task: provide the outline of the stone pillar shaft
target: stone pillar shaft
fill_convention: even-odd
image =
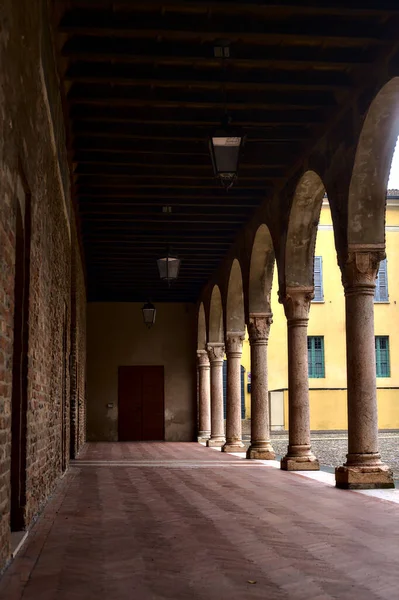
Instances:
[[[347,262],[343,270],[343,280],[345,292],[346,312],[347,372],[348,428],[348,448],[347,461],[344,466],[336,469],[336,486],[347,489],[355,489],[383,487],[394,487],[392,471],[386,466],[382,464],[378,448],[378,433],[374,322],[374,294],[379,262],[384,258],[384,252],[380,250],[360,250],[349,253]]]
[[[310,437],[309,391],[308,380],[308,359],[307,336],[308,317],[311,301],[313,297],[313,288],[288,287],[286,291],[286,295],[283,301],[288,327],[288,369],[289,415],[289,442],[287,454],[281,461],[281,468],[285,470],[319,470],[319,464],[311,450]]]
[[[223,360],[225,349],[223,343],[211,343],[207,345],[207,350],[210,363],[211,395],[211,437],[207,442],[207,446],[212,447],[222,447],[225,441],[224,426],[223,403]]]
[[[210,364],[207,352],[205,350],[197,352],[199,379],[199,411],[198,434],[198,441],[204,441],[210,438],[211,429],[210,402]]]
[[[244,332],[232,332],[227,334],[226,339],[227,373],[226,406],[226,442],[222,449],[225,452],[236,452],[243,451],[244,445],[242,441],[241,404],[241,367],[242,345],[245,334]]]
[[[269,406],[268,387],[267,349],[270,327],[272,320],[272,314],[251,314],[248,328],[251,351],[251,444],[247,452],[247,459],[254,459],[273,460],[275,456],[270,440]]]

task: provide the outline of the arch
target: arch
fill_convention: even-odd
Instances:
[[[227,294],[226,317],[226,328],[227,332],[245,332],[245,322],[244,299],[242,277],[241,268],[238,260],[234,259],[231,267]]]
[[[349,188],[348,211],[348,246],[364,245],[385,246],[385,217],[386,195],[387,186],[394,149],[399,132],[399,77],[395,77],[383,87],[374,99],[370,106],[359,139]]]
[[[313,272],[314,252],[320,212],[325,191],[324,183],[315,171],[308,171],[303,174],[296,187],[289,218],[285,257],[285,281],[286,287],[313,287]]]
[[[209,324],[209,332],[208,339],[210,343],[224,343],[223,322],[223,310],[221,294],[218,285],[215,285],[212,291],[211,299],[210,303]]]
[[[197,349],[200,350],[205,350],[206,348],[207,337],[206,332],[206,324],[205,311],[203,303],[201,303],[198,314],[198,326]]]
[[[249,284],[249,313],[266,313],[271,312],[270,297],[273,277],[275,256],[273,244],[269,229],[265,224],[262,224],[256,232],[253,244],[250,263]]]

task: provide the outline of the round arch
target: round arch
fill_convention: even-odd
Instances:
[[[209,343],[224,343],[223,320],[223,308],[221,294],[218,285],[215,285],[212,291],[210,303],[209,322],[209,332],[208,339]]]
[[[197,348],[199,350],[206,350],[207,335],[206,334],[206,324],[205,311],[203,303],[201,303],[198,314],[198,325]]]
[[[262,224],[256,232],[252,248],[250,263],[248,296],[249,308],[249,313],[271,313],[270,297],[272,285],[275,258],[273,244],[269,229],[265,224]]]
[[[313,287],[313,274],[314,252],[320,212],[325,191],[324,183],[315,171],[308,171],[303,174],[296,187],[289,218],[286,244],[285,261],[285,287]]]
[[[244,300],[242,274],[240,264],[238,260],[234,259],[231,267],[228,285],[226,309],[226,332],[245,332],[245,321]]]
[[[385,247],[385,213],[387,185],[394,149],[399,132],[399,77],[395,77],[382,88],[372,102],[369,109],[359,139],[349,189],[348,212],[348,246],[370,246]]]

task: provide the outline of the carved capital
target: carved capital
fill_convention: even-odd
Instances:
[[[310,307],[311,302],[314,296],[314,291],[313,287],[287,287],[285,296],[280,299],[284,306],[285,314],[289,324],[292,323],[307,325]]]
[[[198,368],[204,368],[209,367],[209,359],[208,354],[206,350],[200,350],[198,351],[197,352],[197,360]]]
[[[346,262],[342,270],[342,281],[345,291],[345,295],[361,294],[374,295],[375,287],[375,283],[377,276],[380,261],[385,258],[385,251],[378,249],[375,250],[349,251]]]
[[[245,337],[245,332],[229,332],[226,336],[226,355],[232,357],[236,356],[237,357],[241,357],[242,351],[243,342]]]
[[[210,343],[208,344],[207,345],[207,351],[209,359],[211,363],[218,363],[218,362],[222,363],[223,361],[224,356],[225,352],[225,347],[223,343]]]
[[[270,327],[272,323],[272,313],[252,313],[249,320],[248,331],[250,344],[262,343],[260,342],[266,343],[269,337]]]

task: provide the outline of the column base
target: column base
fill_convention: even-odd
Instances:
[[[230,453],[235,452],[245,452],[245,445],[241,442],[243,441],[235,440],[237,441],[232,440],[234,441],[226,441],[222,448],[222,452],[226,452]]]
[[[247,459],[274,460],[275,458],[275,453],[271,444],[266,442],[258,445],[255,441],[255,443],[251,444],[247,451],[246,456]]]
[[[222,447],[225,443],[225,439],[223,438],[216,438],[214,439],[212,438],[207,440],[206,445],[208,447]]]
[[[289,471],[300,471],[304,470],[308,471],[313,470],[320,470],[320,466],[318,460],[311,451],[311,446],[307,444],[301,445],[289,445],[288,448],[287,455],[282,458],[281,463],[281,469]]]
[[[211,435],[210,431],[201,431],[198,433],[197,440],[199,442],[205,442],[210,439]]]
[[[291,456],[287,455],[281,459],[281,463],[280,465],[282,470],[293,471],[309,471],[320,470],[319,462],[314,455],[306,456]]]
[[[336,487],[342,489],[386,489],[395,487],[392,470],[387,465],[365,466],[356,466],[345,465],[337,467],[335,471]]]

